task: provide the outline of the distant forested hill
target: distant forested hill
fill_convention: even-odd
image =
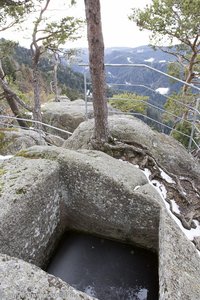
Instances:
[[[166,99],[166,98],[162,96],[162,93],[170,94],[179,88],[180,84],[173,82],[169,79],[163,75],[149,69],[138,67],[125,67],[106,67],[107,83],[114,84],[123,84],[122,86],[117,86],[113,85],[114,88],[123,89],[134,92],[140,94],[149,96],[152,103],[156,103],[162,106]],[[105,63],[110,64],[145,64],[152,67],[164,72],[167,72],[167,68],[169,63],[174,61],[173,56],[163,52],[160,50],[154,50],[148,46],[142,46],[135,48],[107,48],[105,51]],[[83,48],[79,59],[84,63],[88,63],[88,50]],[[74,64],[73,69],[79,72],[85,72],[87,67],[81,67]],[[157,93],[150,90],[151,89],[157,91]],[[124,84],[128,86],[125,87]],[[145,85],[145,87],[140,85]]]
[[[13,80],[16,86],[22,94],[27,93],[31,94],[32,88],[32,80],[31,59],[31,55],[30,50],[20,46],[16,46],[13,55],[9,59],[3,60],[3,65],[6,75],[10,73],[12,68],[12,74]],[[60,64],[58,68],[58,83],[60,90],[61,94],[66,94],[69,98],[73,100],[83,96],[84,86],[84,82],[82,74],[72,70],[68,65]],[[42,58],[39,65],[40,73],[40,78],[42,93],[45,93],[47,97],[51,94],[50,83],[53,79],[53,64],[47,56]]]

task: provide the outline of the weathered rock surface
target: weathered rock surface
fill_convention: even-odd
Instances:
[[[74,101],[66,100],[65,98],[65,101],[55,102],[51,102],[45,103],[43,107],[42,106],[43,117],[42,115],[43,122],[48,124],[62,129],[67,131],[72,132],[76,129],[81,122],[85,121],[85,104],[84,100],[79,99]],[[58,131],[54,129],[46,127],[46,131],[59,136],[65,139],[67,139],[70,135],[66,133]],[[93,112],[92,103],[88,103],[88,118],[91,118],[93,116]]]
[[[51,102],[45,103],[42,109],[43,114],[42,119],[43,117],[43,122],[53,126],[67,131],[72,132],[78,127],[80,123],[84,122],[86,119],[86,112],[85,101],[81,99],[78,99],[74,101],[70,101],[65,98],[64,99],[60,98],[60,102]],[[58,135],[66,140],[70,135],[67,133],[58,131],[58,130],[46,127],[46,130],[54,135]],[[92,102],[87,102],[87,118],[93,118],[93,106]],[[109,113],[111,114],[116,111],[108,104]]]
[[[65,300],[91,300],[96,298],[90,297],[83,293],[76,290],[66,283],[60,279],[46,273],[37,267],[18,259],[10,257],[6,255],[0,255],[0,300],[19,300],[23,299],[30,300],[42,300],[46,299]]]
[[[67,215],[70,221],[70,227],[77,230],[81,230],[116,239],[129,241],[148,248],[157,249],[158,235],[157,231],[159,219],[159,212],[161,203],[160,196],[148,182],[146,177],[140,170],[133,166],[117,160],[101,152],[83,150],[79,152],[69,151],[63,152],[59,157],[61,169],[62,190],[66,208]],[[148,186],[148,193],[144,190]]]
[[[55,243],[59,237],[59,229],[61,214],[60,208],[59,179],[59,166],[57,162],[43,159],[26,159],[22,157],[14,157],[6,161],[0,162],[0,253],[3,253],[20,258],[40,266],[45,265]]]
[[[78,152],[54,147],[36,147],[38,146],[23,151],[22,155],[34,161],[34,166],[43,165],[41,162],[37,163],[37,159],[42,157],[46,159],[57,160],[59,164],[59,178],[60,186],[59,190],[63,209],[65,208],[65,213],[66,227],[73,229],[89,232],[104,236],[121,240],[127,240],[152,249],[157,250],[158,242],[158,227],[160,206],[162,202],[159,195],[149,183],[145,175],[137,168],[132,165],[115,159],[101,152],[84,150]],[[55,174],[54,169],[50,173],[48,168],[45,168],[47,174]],[[16,159],[12,158],[11,162],[5,162],[4,165],[9,165]],[[29,159],[24,159],[23,167],[28,163]],[[22,173],[23,178],[28,176]],[[8,174],[5,178],[8,183]],[[30,169],[26,172],[32,172],[29,164]],[[51,184],[56,190],[56,185]],[[41,174],[42,178],[46,175]],[[11,197],[10,191],[8,196]],[[51,162],[53,166],[55,162]]]
[[[184,175],[190,172],[192,172],[198,176],[200,176],[200,170],[199,166],[193,156],[187,152],[185,148],[178,142],[170,136],[157,132],[153,130],[147,125],[143,122],[138,119],[131,116],[123,115],[114,115],[109,117],[109,126],[111,134],[113,137],[120,141],[140,147],[144,149],[146,148],[150,153],[161,165],[172,173],[179,175]],[[94,119],[87,121],[83,123],[76,129],[71,137],[65,142],[64,147],[75,150],[80,149],[87,149],[90,147],[89,142],[93,130],[94,124]]]
[[[198,254],[193,244],[188,240],[180,229],[174,221],[168,214],[165,210],[162,210],[160,218],[159,248],[159,264],[160,300],[180,300],[185,299],[199,300],[200,290],[200,253]]]
[[[26,130],[19,128],[0,128],[0,155],[6,155],[15,154],[19,151],[30,147],[36,145],[47,145],[47,144],[56,146],[61,147],[65,141],[65,140],[58,136],[53,135],[49,133],[44,133],[46,132],[40,133],[39,132],[32,130]]]
[[[47,143],[42,136],[38,132],[31,130],[26,130],[18,128],[7,128],[9,129],[4,128],[0,128],[0,154],[3,155],[14,154],[19,151],[23,149],[25,149],[34,145],[47,145]]]
[[[116,140],[124,143],[127,147],[124,158],[134,164],[139,164],[143,168],[149,168],[155,178],[163,179],[159,168],[165,171],[170,176],[171,176],[175,183],[174,185],[170,184],[165,180],[165,182],[168,192],[169,201],[175,199],[180,208],[182,214],[179,216],[185,228],[191,228],[192,224],[192,219],[197,219],[200,223],[200,208],[199,204],[200,192],[200,164],[181,144],[171,137],[152,130],[151,128],[141,121],[133,117],[121,115],[123,116],[113,116],[109,117],[109,125],[111,134]],[[92,146],[90,140],[93,130],[94,123],[92,119],[88,121],[80,124],[71,137],[64,143],[64,147],[71,149],[91,149]],[[118,152],[116,150],[115,156],[116,158]]]
[[[190,299],[197,300],[200,293],[200,285],[198,279],[200,275],[200,259],[196,248],[185,236],[166,210],[164,203],[157,191],[149,184],[147,178],[139,169],[128,163],[118,160],[98,151],[84,150],[75,151],[61,148],[44,146],[35,146],[21,152],[21,156],[14,157],[9,160],[0,163],[0,252],[21,258],[43,267],[51,254],[52,249],[60,234],[65,230],[74,229],[120,240],[125,240],[158,251],[159,261],[160,300],[175,300]],[[41,290],[46,297],[46,289],[58,294],[58,299],[63,299],[59,291],[65,289],[58,279],[52,279],[54,288],[49,287],[49,276],[38,269],[28,269],[27,264],[19,262],[9,257],[10,265],[4,257],[0,263],[0,275],[4,272],[3,287],[2,293],[19,290],[19,269],[24,269],[24,279],[20,292],[23,296],[28,291],[34,295],[34,290],[29,282],[41,282]],[[70,298],[71,287],[68,299],[81,299],[79,298]],[[9,275],[6,270],[11,270]]]

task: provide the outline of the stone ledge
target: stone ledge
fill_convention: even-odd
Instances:
[[[60,300],[91,300],[96,298],[88,296],[84,293],[80,292],[76,290],[66,283],[60,279],[53,276],[45,272],[39,268],[35,266],[25,262],[19,259],[0,254],[0,300],[18,300],[23,299],[30,300],[47,300],[51,299]]]

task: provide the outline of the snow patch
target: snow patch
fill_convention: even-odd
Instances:
[[[171,200],[172,210],[174,212],[178,214],[180,214],[180,210],[178,205],[176,204],[175,200]]]
[[[143,53],[144,51],[144,49],[139,49],[138,48],[137,53]]]
[[[166,173],[160,168],[159,169],[161,173],[161,177],[165,180],[167,181],[165,182],[171,183],[175,183],[173,184],[177,183]]]
[[[132,85],[132,83],[125,81],[125,84],[128,85]]]
[[[130,63],[133,63],[131,59],[131,57],[127,57],[127,61]]]
[[[160,60],[159,63],[165,63],[167,61],[165,60]]]
[[[141,300],[146,300],[148,295],[148,290],[145,288],[144,288],[140,289],[140,290],[137,294],[138,299]]]
[[[169,88],[160,87],[162,88],[158,88],[155,90],[156,92],[162,94],[160,95],[164,95],[168,93],[169,92]]]
[[[9,159],[13,157],[13,155],[6,155],[4,156],[0,155],[0,160],[5,160]]]
[[[28,115],[32,116],[34,114],[31,112],[25,112],[26,115]]]
[[[146,62],[150,62],[151,63],[156,59],[152,57],[148,59],[143,60]]]
[[[164,185],[159,182],[160,181],[154,180],[149,180],[149,176],[151,175],[151,171],[146,168],[145,167],[145,171],[141,170],[146,176],[149,182],[159,193],[170,215],[174,220],[182,231],[191,242],[194,238],[195,237],[200,236],[200,225],[198,221],[197,220],[193,220],[196,226],[196,228],[192,228],[189,230],[185,229],[182,225],[181,221],[171,212],[170,208],[170,204],[166,201],[167,191]],[[172,210],[175,212],[180,213],[179,207],[178,206],[174,200],[171,200],[172,206]],[[198,250],[198,252],[200,256],[200,252]]]

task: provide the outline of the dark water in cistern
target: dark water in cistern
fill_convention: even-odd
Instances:
[[[47,269],[47,272],[59,277],[77,289],[97,298],[101,300],[158,300],[158,266],[157,255],[149,251],[129,245],[84,234],[71,232],[64,235]]]

